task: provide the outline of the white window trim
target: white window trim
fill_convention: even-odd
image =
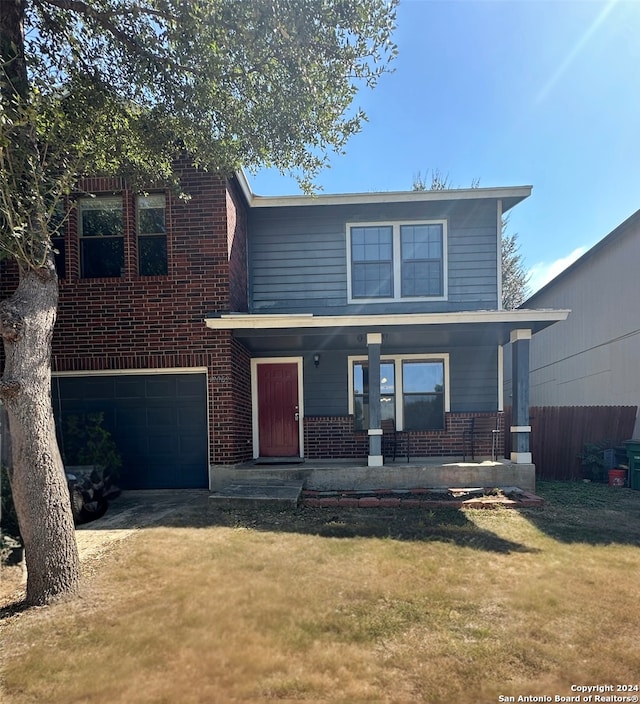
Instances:
[[[442,361],[444,366],[444,413],[450,412],[450,374],[449,353],[427,353],[429,354],[381,355],[380,362],[394,362],[395,380],[395,395],[396,426],[398,430],[404,430],[403,403],[403,394],[402,361]],[[354,385],[353,370],[354,362],[368,361],[368,355],[348,356],[348,406],[350,416],[355,413],[353,389]]]
[[[82,213],[86,211],[99,210],[118,210],[122,212],[123,220],[123,231],[124,229],[124,217],[125,217],[123,200],[121,196],[97,196],[94,198],[82,198],[78,199],[78,206],[80,217],[78,217],[78,228],[80,237],[84,237],[83,230],[83,222]],[[120,237],[124,237],[124,230],[122,235],[115,235],[111,234],[104,237]]]
[[[136,196],[135,204],[136,214],[135,228],[136,232],[137,260],[137,275],[145,278],[149,276],[167,276],[169,272],[169,240],[167,230],[167,199],[165,193],[152,193],[154,194],[140,195]],[[167,273],[161,274],[141,274],[141,240],[164,237],[166,253],[166,263]],[[164,212],[164,226],[165,228],[163,232],[141,232],[140,227],[140,211],[147,209],[162,209]]]
[[[91,198],[79,198],[77,202],[78,208],[78,216],[77,221],[79,249],[79,261],[80,277],[84,280],[90,280],[94,278],[123,278],[127,269],[126,235],[127,229],[126,212],[122,195],[117,196],[98,196]],[[83,265],[84,260],[83,253],[84,241],[89,242],[99,240],[99,239],[110,240],[122,240],[123,244],[123,255],[121,271],[119,276],[109,276],[87,277]],[[122,233],[105,235],[101,237],[85,236],[83,230],[83,212],[93,210],[117,210],[121,212],[122,216]]]
[[[447,220],[443,219],[428,220],[375,221],[369,222],[346,222],[347,287],[348,303],[375,303],[394,302],[431,301],[443,301],[448,300],[448,243]],[[401,251],[400,228],[404,225],[438,225],[442,225],[443,239],[442,243],[443,281],[443,296],[401,297]],[[393,279],[394,293],[393,297],[359,298],[353,298],[352,291],[351,229],[356,227],[391,227],[393,243]]]
[[[165,194],[151,194],[144,196],[140,195],[136,197],[136,231],[138,238],[151,237],[166,236],[166,199]],[[149,232],[142,233],[140,230],[140,211],[147,209],[156,209],[165,211],[165,232]]]

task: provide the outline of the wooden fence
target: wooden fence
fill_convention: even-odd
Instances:
[[[614,445],[619,445],[632,438],[638,406],[579,406],[574,407],[530,407],[531,440],[530,448],[538,479],[579,479],[581,475],[578,456],[582,450],[585,443],[609,440]],[[511,450],[511,437],[508,431],[511,424],[511,408],[506,408],[505,413],[505,455],[509,458]]]

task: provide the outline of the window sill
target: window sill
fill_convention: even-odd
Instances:
[[[408,297],[398,298],[348,298],[348,304],[370,304],[383,303],[385,304],[392,303],[398,304],[420,302],[439,302],[448,301],[448,295],[441,296]]]

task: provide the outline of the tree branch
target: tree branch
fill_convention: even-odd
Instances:
[[[54,7],[63,10],[71,11],[95,21],[101,27],[124,45],[129,50],[154,62],[165,64],[166,58],[148,51],[134,38],[121,29],[111,20],[115,17],[126,16],[133,14],[131,10],[123,12],[109,11],[97,11],[83,0],[35,0],[36,4],[43,8],[43,6]],[[143,8],[139,7],[140,14],[158,17],[167,20],[172,19],[172,16],[157,10]]]
[[[63,9],[69,10],[94,17],[99,16],[107,18],[122,16],[128,16],[134,14],[133,10],[124,8],[120,11],[113,10],[100,12],[92,8],[83,0],[35,0],[35,3],[41,6],[44,5],[54,6]],[[157,9],[142,7],[138,5],[136,8],[136,12],[141,15],[146,15],[155,17],[159,17],[165,20],[173,19],[172,15]]]

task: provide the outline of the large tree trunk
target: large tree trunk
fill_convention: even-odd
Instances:
[[[58,283],[49,242],[40,157],[31,107],[31,99],[24,48],[23,23],[27,0],[0,0],[0,95],[2,99],[2,141],[0,145],[2,202],[1,216],[3,246],[15,257],[20,269],[19,285],[12,297],[0,303],[0,329],[6,353],[4,375],[0,383],[0,395],[7,408],[13,455],[9,476],[27,564],[27,603],[44,604],[77,593],[79,585],[79,562],[70,499],[63,466],[56,440],[51,400],[51,343],[58,301]]]
[[[7,408],[12,446],[11,486],[22,538],[24,543],[27,568],[27,602],[31,604],[47,604],[59,598],[76,595],[79,585],[79,561],[69,494],[63,465],[56,439],[51,399],[51,340],[56,317],[58,290],[57,278],[51,262],[48,269],[22,271],[18,288],[12,297],[0,303],[0,329],[4,342],[6,357],[4,375],[0,384],[0,394]]]

